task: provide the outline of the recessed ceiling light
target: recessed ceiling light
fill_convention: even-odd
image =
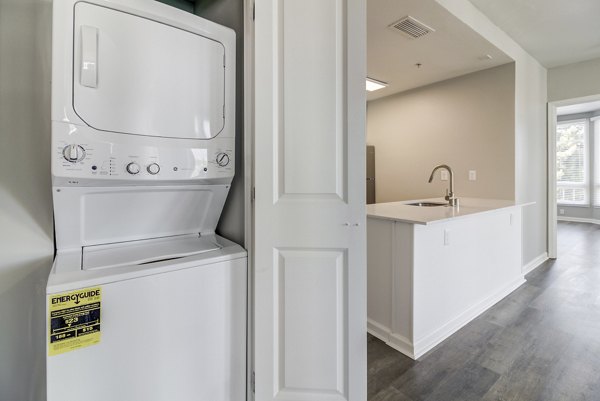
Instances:
[[[366,90],[369,91],[373,91],[377,90],[382,89],[388,86],[388,84],[384,82],[372,79],[367,77],[366,80]]]

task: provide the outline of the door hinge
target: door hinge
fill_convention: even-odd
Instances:
[[[253,22],[255,19],[255,10],[256,6],[255,8],[255,3],[253,3],[252,18]]]
[[[251,384],[252,392],[255,393],[255,372],[252,372]]]
[[[253,202],[255,201],[256,191],[255,192],[255,187],[252,187],[251,192],[251,201]]]

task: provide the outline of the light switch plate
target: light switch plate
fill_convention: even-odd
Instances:
[[[476,181],[477,177],[476,174],[476,170],[469,170],[469,180],[472,181]]]
[[[441,170],[441,176],[440,176],[442,181],[448,181],[449,177],[448,171],[446,170]]]

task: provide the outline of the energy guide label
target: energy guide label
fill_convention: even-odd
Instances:
[[[89,346],[100,342],[101,293],[101,287],[93,287],[70,292],[50,295],[48,299],[49,326],[48,355],[56,355]]]

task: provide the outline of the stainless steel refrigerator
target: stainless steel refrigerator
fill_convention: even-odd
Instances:
[[[374,146],[368,145],[366,148],[366,196],[367,204],[371,204],[376,203],[375,192],[375,150]]]

